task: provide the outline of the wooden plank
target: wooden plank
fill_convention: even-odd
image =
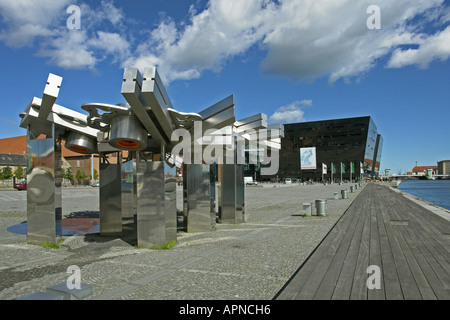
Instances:
[[[363,235],[364,223],[368,219],[365,208],[367,204],[367,197],[362,198],[360,204],[359,213],[360,219],[358,220],[356,228],[349,247],[348,252],[334,290],[331,299],[336,300],[346,300],[350,299],[350,296],[353,282],[355,277],[355,273],[360,247],[361,240]]]
[[[445,254],[446,258],[450,255],[450,245],[449,239],[444,238],[446,233],[447,235],[450,231],[450,223],[446,220],[427,210],[419,205],[408,199],[402,196],[396,199],[407,200],[403,202],[404,209],[403,211],[409,213],[409,219],[416,222],[432,237],[433,237]],[[446,259],[449,261],[450,259]],[[435,226],[438,225],[439,227]]]
[[[350,299],[353,300],[366,300],[367,298],[368,291],[366,283],[368,277],[367,272],[367,268],[369,265],[370,232],[370,217],[368,213],[370,211],[366,211],[366,212],[360,244],[358,255],[356,262],[354,277],[351,290]],[[372,193],[372,187],[369,183],[364,190],[367,196],[366,204],[369,205]]]
[[[342,228],[347,224],[346,220],[351,218],[352,211],[349,211],[353,204],[353,202],[328,234],[310,255],[304,263],[291,278],[288,283],[278,295],[277,299],[284,300],[299,299],[297,295],[311,276],[311,275],[316,269],[322,258],[328,251],[330,246],[338,240],[342,232]]]
[[[368,184],[321,243],[315,250],[279,296],[278,299],[387,299],[391,300],[406,299],[450,299],[450,269],[449,240],[447,235],[440,232],[446,230],[450,224],[440,217],[435,219],[434,214],[424,209],[401,195],[385,187],[374,184]],[[371,265],[378,265],[382,271],[382,290],[368,290],[366,283],[368,277],[367,267]],[[437,221],[448,224],[438,228]]]
[[[378,191],[374,196],[376,205],[375,208],[377,218],[380,246],[385,292],[385,296],[387,300],[398,300],[403,299],[403,296],[391,247],[391,243],[389,240],[389,235],[393,241],[392,229],[390,226],[391,217],[387,214],[384,207],[385,201],[381,201],[381,197]]]
[[[421,233],[415,232],[413,236],[410,236],[410,241],[415,243],[420,250],[430,266],[431,266],[433,270],[436,275],[440,280],[443,286],[446,290],[450,290],[450,279],[449,275],[446,270],[446,269],[450,268],[450,266],[442,257],[442,256],[437,253],[433,254],[433,247],[429,246],[426,240]]]
[[[331,299],[339,277],[343,269],[345,259],[346,259],[352,239],[355,233],[356,226],[358,225],[359,220],[363,220],[364,213],[362,212],[362,208],[363,208],[361,199],[354,200],[354,205],[351,210],[354,210],[354,214],[352,216],[352,220],[349,225],[349,227],[346,231],[344,236],[339,245],[338,249],[334,255],[326,273],[323,277],[322,281],[315,294],[313,299],[320,300],[327,300]]]
[[[424,273],[420,264],[425,261],[419,251],[414,254],[414,250],[417,250],[417,248],[413,243],[409,243],[405,240],[404,233],[408,231],[403,228],[400,229],[401,232],[397,234],[397,238],[399,243],[402,248],[409,265],[412,273],[415,280],[420,293],[423,299],[428,300],[436,300],[437,297],[432,288],[432,287]],[[417,254],[421,256],[418,260]]]
[[[408,211],[410,211],[413,218],[416,223],[417,228],[420,228],[421,234],[427,237],[429,241],[433,243],[431,246],[440,252],[441,255],[450,263],[450,240],[442,233],[436,228],[428,223],[429,220],[432,220],[432,217],[436,215],[421,207],[410,201],[408,203]],[[450,225],[448,221],[438,216],[442,225]]]
[[[382,267],[381,255],[380,242],[378,228],[378,223],[375,208],[379,204],[376,200],[375,194],[380,191],[379,186],[375,186],[375,189],[372,194],[372,203],[370,207],[370,236],[369,259],[369,265],[375,265],[381,268],[381,274],[384,278],[385,271]],[[386,299],[384,285],[384,281],[381,281],[381,289],[372,289],[368,291],[368,300],[382,300]]]
[[[450,275],[450,264],[449,260],[450,258],[448,252],[441,247],[435,237],[433,237],[426,232],[423,228],[418,226],[413,229],[416,235],[416,240],[420,242],[429,252],[447,274],[447,279]],[[450,283],[446,284],[450,287]]]
[[[415,238],[414,234],[408,230],[402,230],[402,236],[405,238],[399,237],[399,239],[403,239],[404,246],[409,246],[410,250],[418,264],[429,286],[432,290],[437,299],[450,299],[449,293],[445,289],[426,259],[423,255],[419,248],[415,244],[414,238]],[[425,285],[419,285],[419,290]],[[427,295],[422,297],[426,300]]]
[[[397,271],[398,276],[403,293],[404,299],[409,300],[414,299],[412,300],[423,299],[411,271],[407,260],[404,253],[404,248],[401,247],[398,241],[398,236],[401,231],[401,228],[409,228],[404,226],[389,226],[390,243]],[[407,220],[409,219],[405,212],[402,202],[395,202],[394,200],[397,194],[393,193],[388,193],[389,189],[386,188],[383,193],[383,197],[385,205],[382,209],[391,216],[401,213],[400,219]]]
[[[295,299],[303,300],[306,299],[313,299],[314,296],[323,279],[334,256],[352,221],[352,217],[356,214],[354,209],[353,211],[354,201],[345,214],[345,219],[341,219],[336,226],[336,233],[334,237],[326,239],[327,241],[323,245],[326,250],[323,254],[313,270],[310,273],[305,282],[300,292],[296,295]]]

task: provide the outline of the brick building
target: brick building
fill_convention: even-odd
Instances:
[[[13,169],[20,163],[25,169],[26,165],[27,141],[26,136],[19,136],[10,138],[0,139],[0,160],[2,159],[2,156],[9,161],[7,165]],[[92,156],[76,153],[64,147],[65,141],[62,141],[62,146],[61,151],[63,160],[62,167],[64,169],[70,167],[74,178],[78,170],[84,171],[89,180],[92,170],[92,163],[93,161],[93,168],[99,173],[99,162],[98,155],[94,155],[94,160],[92,161]],[[0,170],[2,165],[0,161]],[[19,161],[15,164],[13,162],[15,161]]]

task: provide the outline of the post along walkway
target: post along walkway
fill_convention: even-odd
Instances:
[[[392,300],[415,299],[425,300],[450,299],[450,222],[424,208],[385,186],[369,183],[326,237],[278,294],[275,298],[280,300],[301,299],[343,299],[370,300],[383,299]],[[376,275],[372,270],[369,274],[367,268],[374,265],[380,268],[380,289],[369,289],[366,283],[369,278],[369,286],[373,287]]]

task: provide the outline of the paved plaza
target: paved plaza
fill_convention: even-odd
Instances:
[[[333,200],[333,193],[349,188],[350,184],[336,185],[289,185],[266,184],[246,187],[246,223],[237,225],[227,224],[217,224],[214,231],[198,233],[178,232],[178,243],[168,250],[136,248],[133,234],[127,234],[120,238],[103,237],[98,234],[64,236],[59,248],[46,248],[42,246],[26,244],[26,235],[13,233],[6,229],[26,221],[26,191],[0,191],[0,299],[5,300],[15,299],[66,281],[69,276],[67,272],[68,267],[74,265],[81,269],[81,282],[92,286],[93,294],[85,299],[168,299],[261,300],[272,299],[286,283],[333,227],[360,192],[361,188],[349,194],[349,199]],[[63,188],[63,215],[94,217],[99,212],[98,188]],[[302,202],[327,199],[327,216],[302,216]],[[177,205],[178,209],[182,210],[181,191],[179,187]]]

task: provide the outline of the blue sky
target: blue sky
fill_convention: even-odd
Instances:
[[[0,138],[24,135],[26,131],[19,127],[19,115],[35,95],[40,98],[49,72],[64,77],[57,103],[82,113],[81,104],[91,102],[117,103],[126,102],[120,93],[124,67],[157,66],[173,105],[179,111],[198,112],[231,94],[235,95],[237,119],[264,112],[270,121],[288,123],[371,115],[384,139],[381,169],[390,168],[392,172],[411,170],[417,161],[419,165],[435,165],[438,160],[450,159],[450,3],[442,0],[349,0],[345,1],[327,0],[251,0],[202,0],[196,1],[174,0],[119,0],[87,1],[65,0],[0,0],[0,107],[2,111]],[[71,4],[80,7],[80,29],[68,29],[66,23],[71,14],[65,11]],[[366,11],[371,4],[380,7],[380,29],[369,29],[366,22],[378,17]]]

